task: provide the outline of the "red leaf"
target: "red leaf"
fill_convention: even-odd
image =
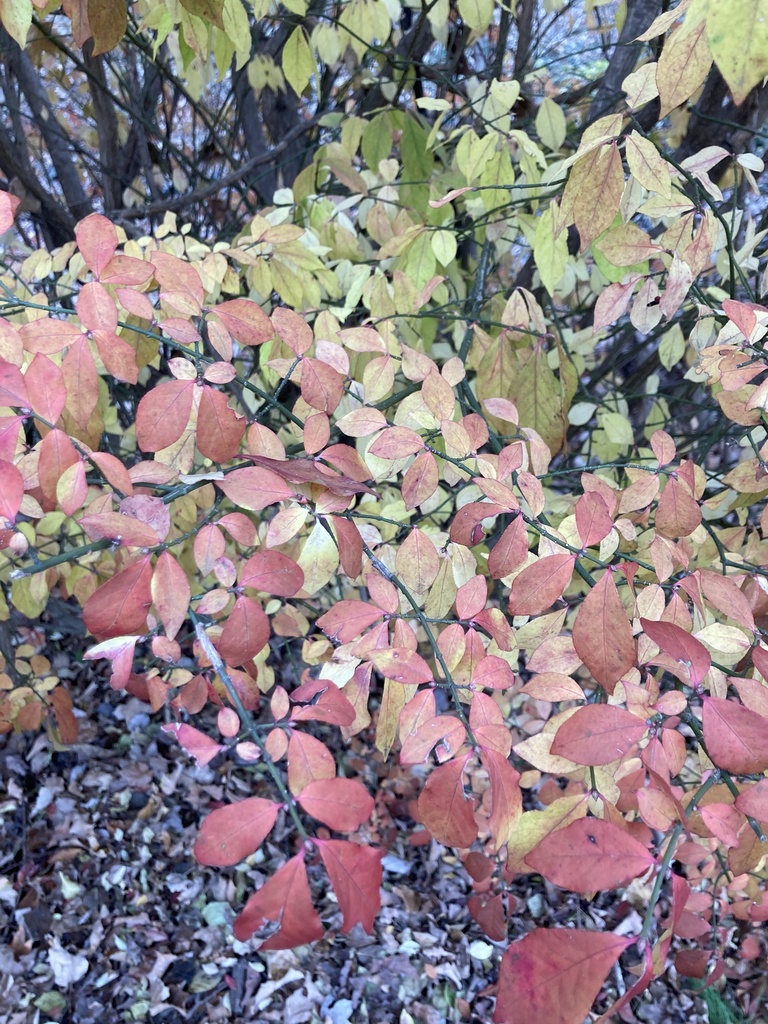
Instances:
[[[268,594],[285,597],[293,597],[304,585],[304,573],[300,566],[288,556],[276,551],[260,551],[247,560],[241,571],[240,584]]]
[[[65,406],[67,397],[64,380],[61,369],[45,355],[38,353],[27,368],[24,379],[33,412],[52,425],[56,423]]]
[[[339,904],[343,917],[342,934],[351,931],[355,924],[360,923],[366,933],[372,933],[374,920],[381,906],[380,888],[382,879],[381,852],[371,847],[338,840],[315,840]]]
[[[89,331],[100,330],[115,334],[118,326],[118,314],[115,302],[103,285],[95,280],[84,285],[77,297],[76,310],[82,325]]]
[[[760,821],[768,823],[768,778],[763,778],[740,793],[735,802],[735,807],[744,814],[755,818]]]
[[[703,701],[703,733],[707,751],[714,764],[728,771],[741,774],[759,773],[768,770],[768,719],[759,714],[732,701],[708,696]]]
[[[229,406],[225,393],[203,385],[198,412],[196,431],[196,440],[197,446],[202,455],[216,463],[226,462],[236,455],[245,432],[246,420]]]
[[[233,866],[256,851],[273,827],[280,806],[275,802],[257,797],[253,797],[216,809],[207,815],[194,846],[194,856],[199,863],[208,866]]]
[[[612,574],[609,569],[602,576],[594,588],[590,591],[579,609],[573,628],[572,638],[576,652],[595,678],[609,693],[613,693],[616,683],[636,664],[636,647],[630,623],[618,593]]]
[[[655,525],[658,533],[667,538],[674,539],[689,536],[702,521],[702,514],[698,502],[682,484],[674,478],[670,476],[658,502],[655,519]]]
[[[439,482],[439,469],[434,455],[430,452],[421,452],[407,469],[403,477],[401,490],[406,509],[410,511],[428,500],[436,492]]]
[[[642,874],[654,863],[654,858],[642,844],[621,829],[607,821],[595,818],[581,818],[556,831],[550,833],[524,858],[528,866],[559,887],[583,894],[617,887]]]
[[[102,639],[128,634],[141,634],[145,630],[147,614],[152,603],[151,582],[153,572],[149,555],[145,556],[116,574],[93,593],[87,600],[83,609],[83,619],[87,629],[96,637]]]
[[[420,683],[432,681],[433,675],[426,662],[417,653],[401,647],[372,651],[369,657],[377,670],[386,678],[408,685],[416,685]]]
[[[331,609],[316,620],[316,624],[330,638],[342,643],[347,643],[359,636],[371,625],[381,617],[383,613],[381,609],[361,601],[343,600],[335,603]]]
[[[168,637],[174,639],[187,617],[191,593],[188,577],[173,555],[164,550],[157,560],[151,586],[152,600]]]
[[[217,645],[220,655],[232,666],[242,665],[254,658],[268,643],[270,635],[270,622],[260,605],[253,599],[241,596],[237,598],[235,605],[225,624]]]
[[[608,764],[621,758],[642,738],[648,728],[645,722],[624,709],[606,704],[594,704],[579,709],[561,725],[556,734],[550,749],[553,755],[562,756],[579,765],[598,766]]]
[[[251,300],[243,298],[237,298],[219,304],[210,311],[217,317],[239,344],[252,346],[259,345],[271,339],[276,333],[269,318],[259,305]]]
[[[341,567],[350,579],[356,579],[362,571],[363,544],[362,537],[356,525],[352,522],[341,517],[333,517],[333,525],[338,543]]]
[[[171,253],[156,250],[152,252],[150,261],[154,269],[154,275],[161,287],[161,299],[177,313],[183,316],[195,316],[201,314],[204,292],[202,281],[198,272],[194,265]]]
[[[226,749],[201,731],[186,724],[172,723],[161,726],[163,731],[174,734],[182,747],[195,758],[198,766],[203,766],[209,763],[217,753]]]
[[[344,394],[344,379],[339,372],[329,365],[318,359],[306,357],[301,362],[301,392],[303,400],[312,408],[330,414],[336,410]]]
[[[260,511],[270,505],[294,496],[295,493],[278,474],[262,467],[246,467],[227,474],[223,480],[216,481],[217,485],[234,504],[251,511]]]
[[[514,685],[515,679],[514,673],[507,662],[503,658],[493,655],[488,655],[480,659],[475,668],[471,680],[473,685],[479,688],[489,688],[498,690],[507,689]]]
[[[561,597],[572,576],[575,556],[567,554],[547,555],[527,567],[514,579],[510,595],[509,608],[513,615],[534,615],[547,610]]]
[[[0,357],[0,405],[15,408],[31,408],[24,379],[18,367]]]
[[[459,619],[470,620],[484,609],[487,598],[487,581],[483,575],[474,575],[460,587],[456,595],[455,606]]]
[[[416,728],[403,735],[403,710],[400,720],[400,732],[401,744],[400,763],[404,765],[423,763],[434,746],[441,741],[446,749],[453,753],[457,752],[464,742],[466,733],[464,725],[458,718],[446,715],[428,717],[424,720],[419,719]],[[421,692],[431,695],[429,690]],[[415,700],[422,695],[418,694]]]
[[[361,783],[352,779],[334,778],[317,780],[308,784],[297,797],[299,803],[306,812],[332,829],[342,832],[352,832],[371,816],[374,806],[373,799]]]
[[[582,1024],[614,962],[634,940],[609,933],[559,928],[544,929],[536,928],[521,940],[512,944],[503,956],[500,969],[497,1001],[493,1019],[495,1024]]]
[[[100,357],[107,371],[118,380],[132,384],[136,384],[138,380],[138,367],[136,361],[136,354],[133,348],[119,336],[111,332],[100,330],[93,330],[92,335]]]
[[[19,511],[25,490],[24,480],[19,470],[10,462],[3,460],[0,464],[0,516],[4,517],[9,523],[13,523]]]
[[[520,775],[505,757],[493,749],[483,748],[481,758],[489,774],[491,794],[491,814],[489,820],[489,829],[492,837],[491,850],[495,853],[508,843],[515,827],[522,814],[522,792],[519,785]]]
[[[374,440],[369,448],[370,453],[376,457],[391,460],[396,460],[422,451],[424,447],[424,442],[420,435],[410,428],[394,426],[386,429]]]
[[[589,491],[579,497],[575,509],[576,523],[583,547],[587,548],[600,543],[610,532],[613,526],[613,521],[605,501],[601,495],[595,491]]]
[[[138,406],[136,418],[136,436],[139,447],[145,452],[156,452],[176,442],[182,435],[189,422],[193,402],[195,382],[191,380],[168,380],[159,384],[141,398]]]
[[[300,687],[291,694],[293,702],[314,700],[312,704],[301,708],[294,708],[291,717],[291,722],[315,720],[343,726],[350,725],[354,722],[356,715],[354,706],[333,682],[320,678]],[[319,694],[318,699],[314,699]]]
[[[640,623],[646,635],[661,648],[662,652],[685,667],[692,685],[698,685],[707,673],[711,665],[711,657],[706,647],[681,627],[669,622],[659,622],[641,618]],[[654,658],[650,663],[656,663]]]
[[[463,773],[466,762],[465,757],[450,761],[434,770],[430,775],[418,799],[417,807],[420,820],[436,840],[446,846],[465,848],[471,846],[478,834],[478,827],[474,815],[474,802],[464,797]]]
[[[510,511],[507,507],[493,502],[470,502],[459,509],[454,516],[450,528],[450,540],[456,543],[470,547],[482,541],[482,531],[477,529],[485,518],[494,518],[500,514]]]
[[[80,518],[78,522],[91,540],[98,540],[104,538],[112,539],[127,547],[152,547],[160,543],[160,539],[154,529],[148,525],[133,518],[114,511],[96,513],[89,513]]]
[[[69,437],[62,430],[54,429],[45,436],[40,446],[40,451],[38,467],[38,478],[44,497],[51,502],[55,502],[57,497],[57,484],[68,468],[77,464],[81,460]]]
[[[88,216],[78,223],[75,229],[75,235],[79,250],[88,268],[98,277],[103,269],[107,266],[117,248],[118,242],[118,235],[115,227],[107,218],[99,214],[95,213]]]
[[[324,779],[333,779],[336,775],[336,766],[333,756],[325,744],[308,734],[293,729],[288,745],[288,782],[291,793],[295,796],[301,792],[313,781]]]
[[[0,234],[4,233],[12,227],[17,208],[21,202],[20,197],[15,196],[7,191],[2,191],[0,194]]]
[[[472,894],[467,901],[467,908],[470,914],[480,927],[488,938],[495,942],[503,942],[507,937],[507,920],[504,908],[503,897],[499,894],[490,897],[486,894]]]
[[[149,262],[129,256],[119,254],[112,257],[98,278],[102,284],[107,284],[127,286],[136,286],[144,284],[153,276],[154,268]]]
[[[504,531],[499,539],[490,552],[488,560],[488,570],[491,577],[495,579],[500,579],[509,574],[518,567],[526,560],[529,542],[525,522],[519,515]]]
[[[315,941],[323,936],[323,927],[319,916],[313,906],[302,851],[286,863],[255,893],[250,897],[241,913],[236,919],[233,926],[234,935],[241,942],[247,941],[257,930],[270,923],[278,925],[278,930],[260,945],[260,949],[287,949]]]

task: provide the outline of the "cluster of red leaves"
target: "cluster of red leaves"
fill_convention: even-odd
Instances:
[[[140,258],[119,253],[114,225],[96,214],[77,226],[77,244],[84,266],[74,319],[40,312],[22,324],[0,323],[0,462],[2,545],[23,555],[19,522],[57,511],[89,538],[106,581],[48,571],[48,579],[83,602],[84,623],[99,642],[86,656],[112,660],[112,685],[173,709],[178,721],[167,728],[201,764],[233,746],[243,758],[268,763],[280,800],[255,796],[210,812],[194,851],[202,865],[232,866],[257,851],[282,813],[323,824],[317,836],[305,825],[303,848],[251,897],[234,925],[238,939],[257,935],[268,950],[313,941],[324,932],[310,892],[305,857],[316,850],[338,900],[343,931],[372,925],[379,906],[382,851],[350,836],[369,820],[375,803],[360,780],[339,777],[332,751],[306,728],[319,721],[352,735],[370,723],[369,698],[381,681],[377,744],[385,756],[397,741],[401,765],[433,765],[412,812],[431,838],[464,851],[474,888],[469,910],[493,940],[507,933],[502,895],[514,877],[531,872],[583,896],[668,870],[671,854],[688,869],[688,881],[674,875],[672,912],[660,939],[645,933],[646,967],[627,999],[663,968],[673,935],[689,940],[710,932],[708,913],[691,884],[709,877],[720,846],[732,872],[732,912],[745,921],[768,920],[764,883],[749,874],[761,860],[759,832],[768,826],[768,758],[768,653],[754,622],[762,597],[737,577],[693,567],[690,538],[702,522],[700,480],[662,430],[650,440],[659,468],[639,475],[621,492],[587,472],[573,508],[577,546],[547,532],[541,483],[542,443],[532,431],[493,454],[487,425],[477,413],[454,420],[455,391],[465,372],[455,359],[442,366],[403,345],[401,367],[443,438],[445,452],[364,401],[337,419],[355,354],[367,356],[362,393],[395,369],[385,341],[373,329],[353,328],[326,342],[296,313],[237,297],[207,308],[202,278],[192,262],[155,248]],[[536,928],[504,954],[495,1020],[581,1020],[630,938],[584,931]],[[454,465],[467,463],[475,498],[456,509],[446,528],[459,571],[416,526],[388,562],[372,552],[378,541],[353,513],[359,495],[377,497],[369,462],[331,433],[372,440],[367,453],[402,475],[401,493],[407,511],[429,502]],[[289,458],[276,434],[230,404],[242,351],[278,338],[294,358],[271,362],[298,384],[304,405],[303,458]],[[144,390],[135,415],[136,452],[129,461],[99,450],[92,426],[102,376],[137,386],[145,365],[118,330],[127,314],[172,350],[214,353],[204,361],[173,356],[164,361],[169,376]],[[294,689],[272,687],[267,720],[261,685],[270,638],[307,636],[312,600],[319,657]],[[649,553],[658,584],[637,586],[638,562],[624,556],[608,567],[586,551],[652,517],[655,534]],[[731,622],[730,642],[743,641],[745,672],[728,678],[693,631],[688,604]],[[335,553],[325,579],[341,571],[366,597],[321,602],[306,579],[329,554],[325,537]],[[199,671],[180,686],[157,669],[133,672],[136,645],[146,643],[156,664],[173,666],[191,649]],[[716,771],[696,793],[675,783],[689,756],[683,727]],[[530,736],[510,728],[511,701],[519,696],[547,709]],[[220,743],[186,721],[210,700],[219,705]],[[184,534],[175,503],[204,488],[209,499]],[[745,384],[726,346],[709,355],[719,380]],[[525,686],[515,671],[522,646],[512,618],[529,618]],[[501,529],[487,553],[487,577],[471,553],[501,519]],[[711,965],[706,953],[678,960],[678,969],[702,978]],[[437,591],[440,629],[432,630],[417,598]],[[727,314],[746,334],[753,311],[732,303]],[[21,428],[31,418],[41,438],[24,453]],[[215,576],[216,587],[194,597],[190,578]],[[523,794],[535,785],[544,810],[524,811]],[[511,402],[489,399],[490,415],[514,417]],[[186,468],[203,458],[219,467],[192,476]],[[547,789],[546,776],[569,779],[566,791]],[[577,569],[588,579],[585,597],[573,585]],[[530,530],[543,538],[537,558],[530,550]],[[183,631],[190,620],[199,624],[194,646]],[[454,702],[448,711],[438,709],[438,688]],[[560,631],[575,596],[578,600],[566,634]],[[654,831],[670,838],[657,850]]]

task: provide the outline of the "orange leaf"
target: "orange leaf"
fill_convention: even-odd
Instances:
[[[632,633],[632,628],[618,593],[611,571],[607,570],[589,593],[580,607],[574,623],[572,637],[575,650],[594,677],[609,693],[613,693],[616,683],[636,664],[636,646]]]
[[[590,491],[580,496],[576,504],[575,513],[577,527],[584,549],[599,543],[610,533],[613,526],[613,521],[604,498],[595,491]]]
[[[658,622],[641,618],[640,623],[646,635],[659,646],[664,654],[684,667],[692,685],[698,685],[707,673],[711,665],[711,657],[706,647],[698,640],[681,627],[669,622]]]
[[[314,780],[307,785],[298,795],[298,802],[307,813],[336,831],[345,832],[352,832],[371,816],[374,806],[373,799],[361,783],[353,779],[339,778]]]
[[[103,269],[108,265],[118,246],[118,235],[115,227],[108,219],[102,215],[94,213],[81,220],[75,228],[75,237],[81,254],[88,268],[98,277]]]
[[[347,643],[359,636],[371,625],[381,617],[383,613],[381,609],[362,601],[342,600],[334,604],[332,608],[317,619],[316,623],[330,639],[334,639],[341,643]]]
[[[572,577],[575,556],[567,554],[556,554],[546,556],[522,570],[513,582],[509,602],[510,611],[515,615],[534,615],[547,610],[561,597]]]
[[[214,810],[207,815],[194,846],[194,856],[199,863],[208,866],[233,866],[256,851],[273,827],[280,806],[275,802],[257,797],[252,797]]]
[[[227,474],[223,480],[216,481],[217,485],[233,503],[250,511],[260,511],[270,505],[294,496],[294,492],[278,474],[262,467],[246,467]]]
[[[139,403],[136,416],[136,435],[139,446],[143,451],[156,452],[173,444],[181,437],[189,422],[193,401],[195,384],[194,380],[166,380],[144,395]]]
[[[405,648],[388,648],[381,650],[374,650],[369,656],[376,669],[386,678],[408,685],[432,681],[433,675],[427,663],[416,653]]]
[[[187,616],[191,594],[189,581],[185,572],[174,557],[167,551],[163,551],[157,559],[151,585],[152,600],[168,637],[174,639]]]
[[[292,559],[278,551],[260,551],[247,560],[241,569],[240,584],[275,596],[292,597],[301,589],[304,583],[304,573],[300,566]]]
[[[634,940],[630,937],[624,938],[611,933],[559,928],[536,928],[519,941],[513,943],[505,953],[501,962],[497,1000],[493,1021],[497,1024],[580,1024],[587,1015],[612,966],[620,955]]]
[[[713,762],[719,767],[735,773],[754,774],[768,770],[768,719],[757,713],[733,701],[708,696],[703,701],[703,733],[707,751]]]
[[[243,345],[255,346],[270,340],[276,333],[269,318],[259,305],[251,300],[243,298],[237,298],[222,303],[213,308],[210,312],[219,319],[236,341]]]
[[[645,847],[626,832],[607,821],[590,817],[579,819],[554,832],[549,833],[525,859],[528,866],[559,887],[583,894],[617,887],[642,874],[656,861]]]
[[[698,502],[678,480],[670,478],[667,482],[658,502],[655,519],[656,530],[663,536],[672,539],[689,536],[698,526],[702,520],[702,514]]]
[[[606,765],[621,758],[643,737],[648,728],[645,722],[624,709],[604,704],[594,704],[579,709],[559,727],[550,749],[553,755],[565,757],[577,764],[592,766]]]
[[[217,463],[222,463],[231,459],[236,455],[245,432],[246,424],[244,417],[238,415],[229,405],[225,393],[203,385],[198,412],[196,431],[196,443],[201,454]]]
[[[270,623],[260,605],[253,599],[241,596],[237,598],[235,605],[225,624],[217,645],[220,655],[232,666],[244,665],[263,649],[269,641],[270,633]]]
[[[240,942],[245,942],[259,929],[268,924],[278,925],[277,931],[261,944],[260,949],[287,949],[315,941],[323,936],[323,926],[320,918],[313,906],[302,851],[286,863],[255,893],[250,897],[241,913],[236,919],[233,926],[234,935]]]
[[[313,781],[336,778],[336,767],[334,758],[326,745],[309,734],[292,729],[288,745],[288,782],[291,793],[296,796],[300,793]]]
[[[451,760],[434,770],[430,775],[418,799],[417,805],[419,818],[435,840],[447,846],[462,848],[470,847],[477,836],[478,830],[474,815],[474,802],[464,797],[463,773],[467,758]]]
[[[373,930],[373,924],[381,905],[380,891],[382,878],[381,852],[371,847],[338,840],[315,840],[343,916],[342,933],[348,933],[358,922],[369,935]]]
[[[481,756],[482,762],[489,774],[491,797],[491,813],[488,825],[492,837],[491,850],[495,853],[507,844],[518,821],[522,814],[522,792],[519,785],[520,775],[505,756],[494,750],[484,746]]]
[[[152,602],[151,581],[153,573],[150,557],[145,556],[119,572],[95,591],[87,600],[83,609],[83,619],[87,629],[96,637],[102,639],[128,634],[142,634],[146,626],[146,617]]]

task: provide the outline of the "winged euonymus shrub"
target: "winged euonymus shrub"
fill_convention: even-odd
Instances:
[[[3,277],[5,317],[0,323],[0,503],[4,614],[41,615],[52,592],[78,602],[94,642],[86,657],[111,661],[111,683],[170,713],[166,728],[199,764],[234,754],[258,794],[214,809],[204,820],[193,852],[200,864],[226,868],[254,855],[283,814],[295,828],[296,850],[239,911],[234,935],[272,950],[312,942],[325,933],[306,867],[322,865],[337,899],[340,931],[373,928],[380,901],[382,847],[370,779],[339,775],[345,742],[365,731],[393,772],[403,766],[424,782],[411,809],[421,835],[459,850],[473,887],[468,911],[492,941],[505,941],[511,883],[529,873],[580,896],[629,888],[642,916],[632,928],[535,927],[505,951],[494,1020],[581,1022],[619,956],[634,976],[618,1003],[626,1004],[668,968],[713,984],[737,950],[730,929],[767,921],[765,832],[768,827],[768,597],[766,396],[768,308],[756,303],[747,276],[757,235],[734,251],[735,221],[721,214],[722,193],[707,173],[728,154],[703,151],[676,165],[634,117],[661,90],[662,116],[688,100],[704,77],[659,78],[651,63],[625,80],[628,112],[602,117],[584,132],[576,153],[564,152],[565,120],[550,99],[536,139],[508,129],[515,83],[493,82],[484,101],[487,124],[468,147],[413,119],[390,127],[376,168],[358,160],[359,133],[322,147],[284,204],[262,211],[230,246],[199,244],[169,215],[154,236],[131,239],[98,213],[79,222],[74,242],[52,253],[34,252]],[[583,370],[596,365],[606,328],[628,316],[639,336],[651,336],[663,369],[678,368],[716,397],[723,432],[747,440],[743,458],[722,468],[691,457],[667,430],[675,416],[657,373],[646,382],[644,420],[633,421],[619,386],[580,393]],[[71,701],[43,656],[26,643],[3,674],[0,729],[50,728],[65,744],[77,736]],[[533,250],[537,291],[489,283],[489,258],[523,236]],[[473,281],[461,277],[456,226],[468,217],[485,225]],[[702,33],[687,23],[666,38],[678,67],[701,61]],[[395,142],[409,162],[418,146],[430,187],[404,193]],[[592,308],[594,322],[561,329],[558,309]],[[498,187],[516,180],[522,194],[511,226]],[[1,231],[10,229],[17,200],[0,192]],[[217,735],[193,724],[211,703],[218,708]],[[568,227],[578,228],[582,252],[568,255]],[[330,179],[356,201],[316,191]],[[666,14],[647,39],[666,33],[677,21]],[[749,177],[754,157],[728,172]]]

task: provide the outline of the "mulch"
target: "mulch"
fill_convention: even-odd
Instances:
[[[198,768],[143,702],[111,690],[94,667],[59,653],[55,667],[72,692],[81,726],[77,745],[60,750],[46,733],[0,736],[0,1024],[36,1024],[50,1020],[71,1024],[114,1024],[141,1021],[170,1024],[234,1021],[291,1024],[396,1024],[491,1021],[500,960],[506,944],[490,942],[465,909],[471,885],[457,856],[435,843],[411,845],[412,824],[402,818],[414,781],[402,773],[387,783],[391,813],[379,831],[385,844],[383,906],[371,937],[357,926],[349,935],[339,935],[340,914],[318,866],[309,868],[313,895],[329,934],[321,943],[291,951],[258,951],[258,940],[240,944],[233,936],[230,923],[247,898],[293,851],[289,825],[282,823],[247,863],[226,869],[201,868],[191,854],[197,831],[210,803],[246,796],[247,778],[222,757]],[[509,939],[520,937],[533,926],[574,922],[587,927],[639,927],[639,914],[625,905],[620,913],[608,897],[586,902],[527,876],[515,882]],[[700,1024],[710,1019],[703,1000],[667,974],[621,1019],[652,1024]],[[350,755],[371,765],[374,754],[359,738]],[[618,971],[607,981],[606,998],[615,998],[623,981]],[[734,965],[730,985],[736,992],[739,966]]]

